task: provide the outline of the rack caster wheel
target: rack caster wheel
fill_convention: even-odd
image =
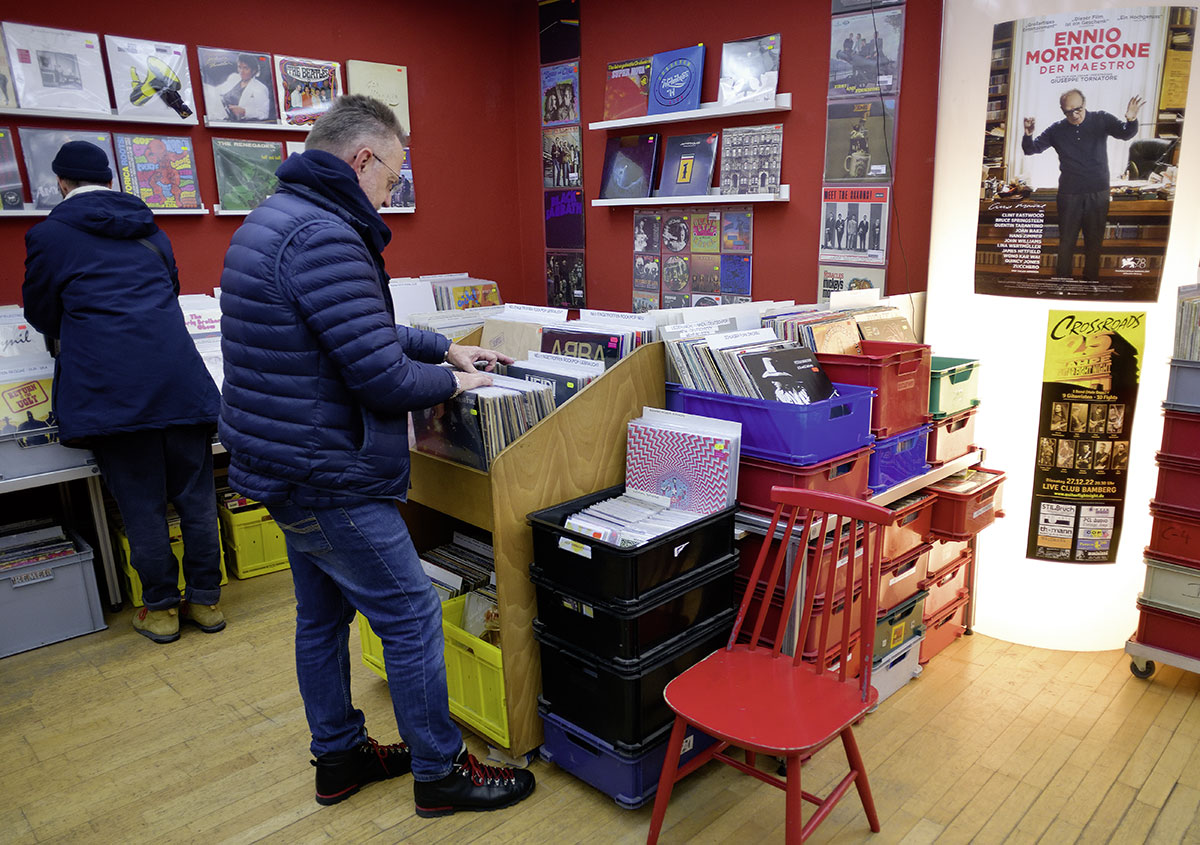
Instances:
[[[1140,668],[1136,659],[1130,661],[1130,670],[1133,675],[1140,679],[1148,679],[1155,673],[1156,666],[1153,660],[1148,660],[1144,661],[1144,667]]]

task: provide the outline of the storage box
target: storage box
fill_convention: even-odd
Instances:
[[[931,381],[929,403],[929,412],[936,420],[979,405],[979,361],[974,359],[931,356]]]
[[[237,578],[244,579],[289,568],[285,537],[265,507],[233,510],[219,505],[218,514],[221,523],[224,548],[229,562],[229,567]]]
[[[92,549],[82,540],[72,535],[77,550],[74,554],[0,570],[0,658],[106,628],[95,578]]]
[[[1200,511],[1189,508],[1166,506],[1152,499],[1149,510],[1153,518],[1150,542],[1146,549],[1147,556],[1162,559],[1200,562]]]
[[[919,663],[920,647],[925,635],[920,634],[887,656],[872,663],[871,684],[878,692],[880,703],[899,691],[904,685],[921,674],[922,670]]]
[[[25,436],[9,435],[0,437],[0,481],[4,481],[84,466],[95,466],[96,462],[91,450],[67,447],[58,442],[49,440],[48,436],[57,437],[57,427]]]
[[[735,523],[735,529],[745,531],[744,537],[735,541],[739,558],[737,573],[744,579],[748,579],[752,573],[765,538],[766,527],[762,527],[737,519]],[[785,572],[788,572],[800,551],[800,531],[794,531],[789,543],[789,547],[785,555]],[[779,548],[778,541],[768,553],[760,579],[767,577]],[[777,529],[776,537],[781,537],[785,524],[781,519],[781,524]]]
[[[927,472],[930,466],[926,461],[928,435],[930,427],[926,424],[905,432],[877,440],[869,462],[869,484],[872,494],[876,494]]]
[[[993,522],[1000,513],[1002,501],[1002,487],[1005,477],[1005,472],[979,467],[976,471],[994,476],[992,480],[971,492],[960,493],[947,489],[951,480],[932,485],[926,488],[936,493],[938,497],[933,509],[931,531],[936,537],[954,540],[968,540]]]
[[[974,450],[975,422],[976,410],[972,408],[934,421],[929,436],[926,459],[931,466],[940,466],[947,462],[968,454]]]
[[[501,746],[509,745],[509,731],[501,649],[463,630],[461,625],[466,599],[465,594],[442,602],[442,626],[445,643],[444,651],[450,712],[456,718]],[[386,681],[386,670],[381,639],[371,630],[368,620],[359,614],[359,622],[363,662]]]
[[[878,437],[887,437],[916,427],[928,421],[928,412],[931,370],[930,346],[921,344],[878,341],[861,341],[862,355],[819,354],[818,360],[830,379],[837,383],[862,385],[876,388],[877,394],[872,404],[870,429]]]
[[[1200,563],[1195,567],[1187,567],[1147,557],[1145,561],[1147,571],[1142,598],[1151,600],[1155,605],[1174,612],[1200,618]]]
[[[784,586],[777,586],[771,595],[759,642],[773,648],[786,593]],[[760,580],[755,587],[742,629],[739,634],[738,642],[748,644],[765,597],[765,584]],[[748,578],[738,575],[734,579],[735,606],[739,609],[748,585]],[[794,654],[792,625],[789,623],[784,630],[784,639],[781,650],[789,654]]]
[[[543,759],[554,764],[611,797],[624,809],[638,809],[654,797],[666,756],[671,726],[666,726],[645,742],[637,752],[624,752],[577,726],[542,708],[540,712],[544,722],[544,739],[540,752]],[[716,741],[689,724],[685,733],[679,762],[682,766]]]
[[[970,597],[964,588],[951,603],[929,614],[925,619],[925,637],[920,649],[919,663],[925,664],[965,633],[966,607]]]
[[[930,573],[938,572],[961,556],[963,552],[968,551],[970,547],[970,540],[963,540],[959,541],[938,539],[933,539],[931,543],[930,557],[928,568]]]
[[[114,528],[114,553],[123,573],[127,596],[134,607],[143,607],[143,587],[138,574],[133,568],[130,561],[130,542],[121,528]],[[181,529],[178,522],[168,523],[169,536],[172,551],[179,569],[177,584],[180,594],[184,591],[186,584],[182,563],[184,549]],[[219,547],[220,586],[228,583],[228,578],[223,547]]]
[[[957,598],[961,590],[967,587],[968,565],[972,559],[971,550],[964,549],[960,556],[941,568],[931,572],[920,582],[920,589],[929,592],[926,602],[927,607],[939,608],[947,606]]]
[[[925,606],[926,593],[922,591],[917,593],[893,608],[881,610],[876,626],[873,660],[885,658],[906,643],[920,634],[923,629],[923,613]]]
[[[920,585],[926,579],[930,547],[927,543],[911,549],[903,555],[887,563],[881,571],[878,606],[886,608],[894,607],[906,601],[921,590],[926,589]]]
[[[734,573],[739,564],[736,553],[692,570],[647,592],[640,599],[603,601],[578,595],[546,578],[537,565],[530,565],[530,580],[536,585],[538,618],[544,630],[572,648],[584,650],[603,658],[636,659],[657,645],[733,606]]]
[[[1173,358],[1170,363],[1170,370],[1167,391],[1167,402],[1171,403],[1176,406],[1186,406],[1200,411],[1200,362],[1183,359]]]
[[[1159,469],[1157,487],[1154,500],[1160,504],[1170,507],[1180,507],[1189,508],[1200,502],[1200,461],[1159,451],[1156,458]]]
[[[534,634],[541,644],[543,698],[549,711],[626,753],[634,753],[657,731],[673,721],[674,715],[663,698],[664,687],[676,676],[727,643],[735,614],[730,609],[649,651],[638,660],[602,659],[578,650],[545,633],[535,620],[533,626]]]
[[[742,423],[741,454],[757,459],[804,466],[815,464],[871,444],[872,389],[854,384],[843,384],[833,379],[838,396],[808,405],[798,405],[771,400],[752,399],[689,389],[675,384],[666,384],[666,407],[670,410],[734,421]]]
[[[847,668],[847,677],[856,679],[860,675],[862,663],[862,652],[859,641],[859,636],[856,631],[851,637],[848,653]],[[839,642],[828,647],[825,656],[825,668],[832,672],[837,672],[840,668],[841,646]],[[816,649],[808,652],[803,652],[802,660],[812,663],[816,662]]]
[[[926,491],[922,490],[884,506],[895,514],[895,522],[884,529],[882,557],[885,565],[929,540],[932,515],[932,508],[936,500],[935,495]]]
[[[1140,613],[1136,637],[1138,643],[1164,649],[1192,658],[1200,658],[1200,618],[1175,612],[1151,599],[1140,597],[1137,602]]]
[[[867,498],[869,494],[868,480],[872,447],[868,446],[856,451],[835,457],[817,464],[804,467],[743,457],[740,462],[738,481],[738,499],[741,508],[773,515],[776,505],[771,499],[771,488],[775,486],[800,488],[840,494],[857,498]]]
[[[847,610],[846,596],[844,592],[835,596],[830,616],[826,647],[827,651],[840,643],[844,615]],[[820,616],[824,609],[824,599],[814,599],[812,615],[803,645],[803,654],[815,656],[818,650],[820,631]],[[862,603],[862,591],[860,586],[854,592],[849,608],[851,615],[851,630],[857,633]]]
[[[1167,410],[1163,410],[1164,421],[1162,451],[1179,457],[1200,461],[1200,413],[1195,413]],[[1200,411],[1200,398],[1198,401],[1198,411]]]
[[[733,525],[736,506],[713,514],[639,547],[621,548],[562,527],[566,518],[592,504],[622,494],[625,485],[620,485],[530,514],[528,519],[532,527],[534,561],[546,578],[578,595],[609,601],[613,599],[637,599],[653,588],[696,567],[729,556],[733,551]]]

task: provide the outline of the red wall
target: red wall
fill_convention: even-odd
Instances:
[[[182,27],[155,15],[115,15],[109,5],[81,0],[60,0],[40,13],[32,4],[3,15],[7,20],[187,43],[194,87],[199,85],[195,48],[198,44],[346,61],[351,58],[407,65],[409,72],[417,213],[386,216],[395,236],[385,255],[392,276],[467,270],[476,276],[496,279],[505,292],[520,288],[522,255],[540,253],[540,139],[536,156],[518,156],[518,127],[537,123],[537,5],[530,0],[448,0],[404,4],[362,3],[339,10],[314,0],[293,0],[285,5],[261,0],[245,0],[231,17],[228,7],[193,8]],[[158,216],[159,225],[172,238],[185,293],[208,293],[217,284],[228,240],[243,218]],[[208,130],[202,125],[181,130],[163,126],[0,116],[0,125],[76,128],[190,134],[196,147],[202,200],[211,208],[217,198],[210,139],[215,135],[278,141],[304,139],[303,133]],[[0,304],[19,302],[24,256],[23,234],[40,218],[0,219]],[[532,218],[524,226],[513,211],[520,188]]]

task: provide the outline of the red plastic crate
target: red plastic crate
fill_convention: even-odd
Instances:
[[[1150,512],[1153,518],[1151,537],[1150,542],[1146,549],[1147,554],[1153,557],[1194,562],[1183,565],[1200,565],[1200,532],[1200,511],[1187,508],[1164,505],[1153,499],[1150,504]]]
[[[858,677],[861,670],[862,660],[862,650],[859,646],[859,637],[857,633],[852,636],[849,649],[848,670],[848,677]],[[827,670],[834,671],[838,670],[840,658],[840,642],[828,647],[825,657],[825,665]],[[811,652],[807,651],[802,654],[802,660],[815,663],[817,655],[815,649]]]
[[[962,493],[946,490],[936,484],[928,488],[937,494],[937,500],[933,508],[931,531],[934,536],[945,539],[958,540],[968,540],[990,524],[1001,514],[1002,490],[1005,472],[979,467],[978,472],[994,475],[994,479],[972,492]]]
[[[950,540],[935,539],[930,542],[932,544],[928,569],[930,573],[937,572],[959,558],[964,551],[968,551],[970,544],[969,540],[954,541]]]
[[[1168,410],[1163,410],[1164,424],[1162,446],[1162,452],[1185,458],[1200,460],[1200,414]]]
[[[818,354],[818,360],[831,381],[872,387],[877,390],[871,413],[871,429],[877,438],[885,438],[917,427],[930,420],[929,403],[931,371],[931,353],[929,345],[881,341],[861,341],[862,355]]]
[[[828,635],[829,643],[827,647],[827,652],[835,645],[841,642],[840,634],[846,609],[845,593],[835,596],[833,608],[830,614],[830,625]],[[814,600],[813,611],[813,619],[809,626],[803,645],[803,653],[815,655],[817,650],[820,626],[817,622],[818,615],[823,611],[823,600]],[[857,630],[857,617],[861,613],[862,595],[862,589],[856,589],[850,604],[851,620],[851,631]]]
[[[927,606],[937,608],[947,606],[958,597],[960,590],[967,588],[968,565],[973,557],[969,550],[965,550],[947,565],[928,574],[920,583],[920,589],[928,591]]]
[[[902,603],[920,590],[920,584],[926,579],[930,548],[927,543],[909,550],[906,554],[887,563],[881,572],[878,606],[884,608],[890,608]]]
[[[928,541],[930,533],[933,506],[936,500],[935,495],[926,491],[920,491],[886,506],[896,515],[896,522],[884,529],[882,560],[886,563],[892,561]]]
[[[764,641],[774,645],[774,633],[777,629],[785,596],[785,589],[778,585],[770,599],[763,629]],[[758,612],[764,600],[765,591],[762,581],[756,585],[738,642],[749,642],[749,635],[753,631]],[[734,590],[736,606],[740,608],[748,583],[748,578],[741,575],[734,575]]]
[[[1154,500],[1161,504],[1172,507],[1190,507],[1195,503],[1200,502],[1200,461],[1186,457],[1159,451],[1156,460],[1159,468],[1158,483]]]
[[[814,465],[803,467],[742,457],[739,465],[738,484],[738,504],[743,508],[772,515],[776,506],[771,500],[771,488],[775,486],[808,489],[841,494],[858,498],[867,498],[869,494],[868,482],[869,462],[872,447],[868,446]]]
[[[1136,641],[1141,644],[1165,649],[1183,655],[1194,658],[1200,658],[1200,617],[1193,617],[1167,610],[1148,599],[1143,598],[1138,600],[1137,605],[1140,612],[1136,637]]]
[[[964,588],[953,602],[930,614],[925,615],[925,636],[922,641],[919,663],[924,665],[965,633],[965,622],[966,606],[970,597]]]
[[[743,528],[746,532],[744,538],[734,541],[740,556],[737,573],[745,579],[749,579],[757,560],[758,555],[765,540],[765,528],[762,533],[739,523],[738,528]],[[796,530],[790,541],[791,548],[785,556],[785,567],[799,555],[800,543],[800,532]],[[764,564],[764,569],[760,576],[760,581],[765,580],[769,575],[779,549],[779,545],[777,541],[772,547]]]
[[[926,460],[933,467],[938,467],[951,460],[964,456],[974,450],[975,421],[976,409],[972,408],[935,421],[929,435]]]

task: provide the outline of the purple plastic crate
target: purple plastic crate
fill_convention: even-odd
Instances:
[[[738,422],[743,424],[741,451],[743,455],[775,462],[803,466],[815,464],[869,445],[875,440],[870,428],[872,398],[876,392],[874,388],[843,384],[834,384],[839,396],[807,405],[797,405],[771,400],[754,399],[689,389],[669,382],[666,386],[666,406],[670,410]]]
[[[613,798],[624,809],[638,809],[652,799],[656,792],[666,754],[671,724],[643,743],[643,750],[633,753],[625,753],[573,724],[542,709],[541,714],[544,721],[544,741],[540,751],[542,757]],[[685,734],[680,762],[684,764],[716,741],[690,725]]]
[[[875,451],[871,454],[868,476],[868,483],[873,495],[927,472],[930,465],[926,462],[928,438],[932,425],[926,424],[919,427],[875,442]]]

